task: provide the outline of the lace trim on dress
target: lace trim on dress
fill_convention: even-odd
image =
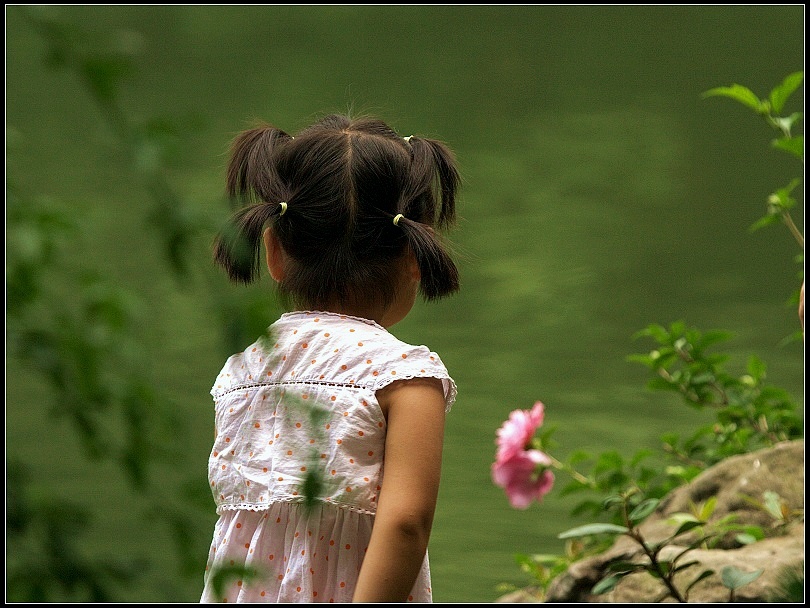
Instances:
[[[369,388],[365,385],[344,383],[326,382],[315,380],[299,380],[291,381],[259,382],[244,383],[237,385],[219,393],[218,397],[223,397],[231,393],[251,388],[274,386],[299,385],[311,385],[330,386],[334,387],[355,389],[359,390]]]
[[[445,412],[449,413],[457,397],[457,388],[455,383],[449,375],[434,373],[412,373],[410,374],[403,374],[396,376],[386,376],[376,383],[373,388],[374,391],[380,390],[395,381],[403,380],[407,380],[419,378],[436,378],[445,381],[448,389],[445,398]]]
[[[293,311],[285,313],[281,315],[282,319],[300,315],[311,316],[327,316],[332,318],[345,319],[350,319],[370,325],[387,332],[388,330],[375,321],[361,317],[327,311],[309,310],[305,310],[301,311]]]
[[[258,505],[254,503],[222,504],[217,506],[216,512],[244,510],[258,512],[269,510],[275,504],[291,503],[296,504],[304,503],[307,499],[306,497],[298,497],[293,499],[276,499],[266,504]],[[325,499],[317,502],[337,508],[356,512],[361,514],[370,515],[376,515],[376,511],[361,508],[356,506]]]

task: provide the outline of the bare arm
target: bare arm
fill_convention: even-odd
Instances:
[[[353,600],[357,602],[405,602],[416,580],[426,552],[436,505],[440,478],[445,416],[445,403],[441,381],[434,379],[415,379],[396,382],[378,392],[378,398],[388,419],[383,482],[373,529],[368,549],[364,559]]]

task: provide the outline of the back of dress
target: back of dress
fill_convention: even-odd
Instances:
[[[298,312],[285,314],[270,328],[267,336],[228,360],[211,392],[215,403],[216,438],[209,460],[209,480],[219,515],[208,563],[202,601],[269,601],[274,602],[351,601],[354,586],[371,533],[378,495],[382,485],[386,423],[375,393],[395,380],[422,377],[440,378],[444,384],[447,410],[455,400],[456,388],[436,352],[401,342],[373,321],[324,312]],[[432,601],[427,556],[411,596],[413,601]],[[231,579],[219,586],[218,581],[228,570],[235,572],[255,569],[256,577]]]

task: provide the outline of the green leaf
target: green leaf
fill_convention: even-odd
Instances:
[[[678,536],[698,527],[704,525],[702,521],[692,520],[694,521],[686,521],[681,524],[675,533],[675,536]]]
[[[791,137],[780,138],[772,141],[772,146],[777,149],[790,153],[800,159],[803,159],[803,136],[793,136]]]
[[[600,595],[612,591],[624,575],[611,575],[603,579],[592,588],[591,593],[595,595]]]
[[[722,96],[732,98],[759,113],[763,112],[765,105],[750,89],[741,85],[735,84],[728,87],[720,87],[714,88],[703,93],[701,97],[705,98],[715,96]]]
[[[725,566],[721,572],[721,579],[724,586],[731,590],[736,590],[754,581],[762,574],[764,570],[760,569],[750,573],[746,573],[733,566]]]
[[[706,578],[708,578],[716,572],[713,570],[705,570],[694,580],[689,584],[685,591],[687,593],[698,583]]]
[[[754,543],[758,541],[758,540],[754,535],[746,533],[742,533],[735,536],[735,540],[742,545],[749,545]]]
[[[782,511],[781,507],[782,501],[779,495],[772,491],[767,491],[763,494],[765,510],[776,519],[782,519]]]
[[[571,529],[558,535],[559,539],[579,537],[600,534],[623,534],[629,531],[627,527],[606,523],[596,523],[594,524],[588,524]]]
[[[648,499],[643,501],[637,506],[632,511],[629,515],[629,518],[632,523],[636,524],[642,521],[656,509],[660,501],[657,499]]]
[[[776,87],[772,90],[769,96],[769,100],[772,108],[775,113],[781,113],[785,103],[792,94],[803,83],[803,71],[798,71],[789,75]]]

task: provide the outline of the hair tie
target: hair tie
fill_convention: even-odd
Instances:
[[[286,202],[280,202],[279,205],[281,206],[281,210],[279,214],[279,216],[283,216],[286,211],[288,206]]]
[[[398,226],[399,221],[404,217],[404,215],[400,213],[401,214],[397,214],[393,219],[393,224],[396,226]]]

